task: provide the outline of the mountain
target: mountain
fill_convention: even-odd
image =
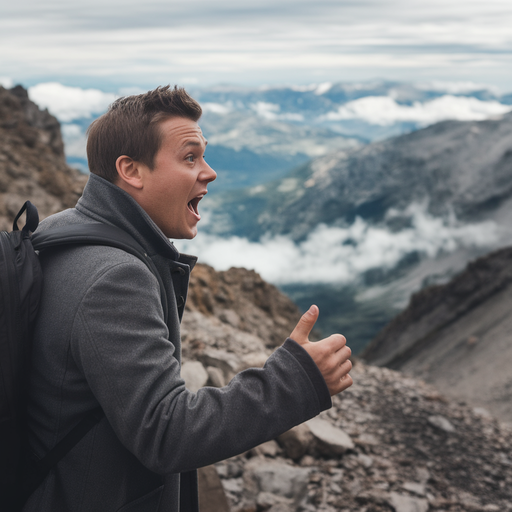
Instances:
[[[284,86],[248,88],[225,85],[205,88],[189,88],[189,92],[202,103],[204,114],[200,123],[210,143],[206,157],[219,174],[219,179],[211,193],[239,187],[259,185],[271,179],[281,178],[293,167],[337,149],[349,149],[358,145],[410,132],[445,119],[479,120],[511,110],[512,102],[509,95],[505,95],[494,89],[469,83],[400,83],[380,80],[360,83],[324,83],[305,86]],[[29,88],[31,99],[46,106],[62,122],[68,163],[87,172],[85,149],[85,131],[92,120],[102,113],[117,95],[98,90],[67,87],[57,83],[43,83]]]
[[[475,260],[447,284],[429,287],[413,295],[407,308],[390,322],[373,340],[360,356],[369,362],[400,370],[433,384],[445,394],[488,408],[494,415],[512,423],[512,248],[507,247]]]
[[[221,235],[235,234],[255,240],[268,233],[286,235],[295,240],[303,240],[320,224],[343,226],[351,224],[359,217],[372,223],[383,223],[396,231],[409,224],[407,209],[411,204],[428,202],[427,211],[434,216],[448,216],[453,212],[460,220],[474,220],[488,217],[512,197],[512,113],[499,118],[474,122],[445,121],[415,132],[368,145],[360,149],[338,151],[316,159],[291,172],[287,177],[267,184],[212,199],[208,204],[212,217],[212,232]]]
[[[430,284],[445,282],[462,269],[468,261],[506,244],[512,233],[512,113],[483,121],[445,121],[411,133],[372,143],[360,148],[334,152],[298,167],[284,178],[262,185],[205,198],[201,207],[207,212],[201,231],[211,234],[198,250],[208,263],[219,266],[223,263],[218,253],[226,253],[231,265],[244,264],[256,269],[287,293],[304,310],[316,302],[322,311],[318,326],[325,333],[344,332],[358,353],[381,328],[407,304],[410,294]],[[241,251],[240,264],[228,255]]]
[[[87,179],[84,175],[68,167],[65,158],[60,126],[56,118],[45,111],[40,110],[36,104],[29,100],[26,90],[18,86],[10,90],[0,87],[0,229],[11,230],[13,218],[27,199],[31,200],[37,207],[42,218],[75,204]]]

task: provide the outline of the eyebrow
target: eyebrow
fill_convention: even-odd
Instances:
[[[196,141],[191,141],[193,140],[185,142],[182,146],[182,150],[183,149],[189,146],[201,147],[203,144]],[[204,141],[204,146],[206,147],[208,143],[209,142],[205,139],[203,139]]]

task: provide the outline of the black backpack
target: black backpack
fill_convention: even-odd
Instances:
[[[15,218],[12,232],[0,231],[0,509],[5,512],[20,510],[24,502],[41,483],[49,472],[103,416],[101,409],[93,410],[85,417],[44,457],[37,461],[30,460],[26,435],[26,396],[30,367],[30,350],[33,328],[38,310],[43,278],[37,252],[53,247],[72,244],[114,246],[135,255],[145,263],[158,279],[164,310],[167,314],[167,302],[163,283],[153,263],[138,243],[123,230],[106,224],[81,224],[49,229],[40,233],[35,232],[40,221],[36,207],[27,200]],[[26,210],[26,223],[22,230],[18,229],[17,221]]]

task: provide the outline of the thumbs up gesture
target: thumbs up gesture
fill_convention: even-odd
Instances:
[[[310,342],[308,337],[319,316],[319,310],[317,306],[313,305],[301,318],[297,324],[290,337],[304,348],[314,361],[322,374],[330,392],[331,396],[341,392],[351,386],[353,382],[349,374],[352,364],[349,358],[351,354],[351,349],[347,346],[345,337],[339,334],[334,334],[317,342]]]

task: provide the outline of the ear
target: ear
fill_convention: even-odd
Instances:
[[[116,163],[116,167],[118,175],[118,181],[117,185],[128,191],[133,189],[140,190],[143,188],[143,173],[142,164],[125,155],[124,155],[117,158]]]

